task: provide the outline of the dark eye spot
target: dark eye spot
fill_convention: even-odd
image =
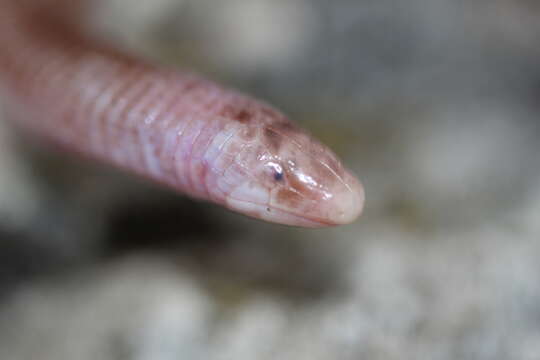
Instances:
[[[277,181],[279,181],[283,180],[284,176],[283,172],[281,171],[275,171],[274,175],[274,179]]]

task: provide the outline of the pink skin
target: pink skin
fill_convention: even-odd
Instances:
[[[246,215],[272,222],[305,227],[320,227],[350,223],[358,217],[363,207],[364,197],[362,186],[329,149],[295,126],[282,114],[268,105],[190,74],[149,65],[94,43],[75,33],[68,23],[74,16],[49,11],[60,8],[67,12],[64,0],[3,0],[0,6],[0,83],[5,106],[20,125],[74,151],[80,152],[160,182],[190,196],[214,202]]]

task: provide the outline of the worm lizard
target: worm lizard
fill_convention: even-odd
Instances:
[[[69,151],[77,152],[159,182],[191,197],[213,202],[246,215],[271,222],[304,227],[322,227],[351,223],[362,211],[364,200],[363,188],[354,175],[343,166],[335,154],[270,105],[214,83],[194,74],[158,66],[136,59],[91,39],[80,30],[74,13],[83,9],[84,2],[72,0],[0,0],[0,87],[5,109],[18,125],[58,144]]]

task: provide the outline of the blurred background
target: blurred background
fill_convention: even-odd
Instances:
[[[195,202],[103,166],[57,152],[28,140],[0,120],[0,359],[105,359],[311,359],[540,359],[540,3],[533,0],[167,0],[146,1],[109,0],[89,15],[93,30],[119,46],[158,62],[190,68],[271,102],[332,147],[361,178],[368,194],[365,215],[352,226],[313,231],[266,224],[230,213],[212,205]]]

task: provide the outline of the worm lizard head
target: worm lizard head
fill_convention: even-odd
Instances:
[[[276,223],[308,227],[320,227],[346,224],[355,220],[361,213],[364,201],[364,192],[362,186],[350,172],[345,169],[331,150],[288,122],[280,122],[258,126],[252,133],[256,133],[255,140],[248,148],[244,155],[245,166],[249,173],[247,179],[236,190],[236,194],[249,201],[238,202],[233,200],[228,203],[230,207],[252,216]]]

